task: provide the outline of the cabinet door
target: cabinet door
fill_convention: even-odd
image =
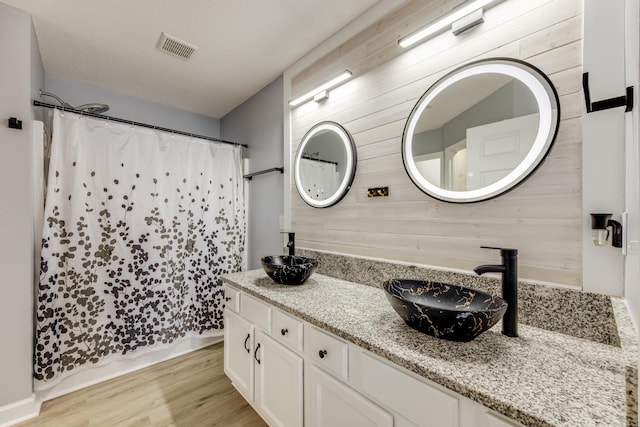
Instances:
[[[234,313],[229,310],[225,310],[224,372],[231,380],[234,386],[248,401],[252,402],[254,398],[254,364],[253,360],[254,336],[254,326]]]
[[[307,364],[305,368],[305,414],[307,427],[392,427],[393,423],[393,418],[390,414],[312,364]]]
[[[302,357],[292,352],[260,330],[256,330],[256,336],[254,352],[255,374],[255,405],[270,426],[289,427],[303,426],[303,361]]]

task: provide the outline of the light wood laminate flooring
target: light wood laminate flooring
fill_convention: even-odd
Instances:
[[[18,425],[22,427],[33,426],[61,427],[92,426],[168,426],[189,427],[212,426],[267,426],[260,417],[233,387],[223,371],[223,343],[211,346],[122,376],[54,399],[43,403],[40,416]]]

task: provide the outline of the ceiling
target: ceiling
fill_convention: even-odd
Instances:
[[[272,81],[291,65],[373,5],[379,0],[107,0],[0,0],[5,3],[29,12],[32,16],[46,72],[61,78],[84,83],[212,117],[221,118]],[[199,47],[188,62],[159,51],[156,46],[163,31]]]

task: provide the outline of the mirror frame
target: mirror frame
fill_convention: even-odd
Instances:
[[[328,121],[324,121],[316,124],[309,129],[302,139],[297,151],[294,163],[294,176],[296,188],[303,201],[314,208],[324,208],[332,206],[338,203],[347,193],[351,187],[356,171],[357,157],[355,144],[349,132],[342,126],[336,122]],[[337,133],[341,140],[345,150],[347,163],[344,176],[336,192],[325,200],[316,200],[308,196],[302,188],[299,172],[302,155],[311,138],[319,132],[325,130],[329,130]]]
[[[551,80],[539,69],[524,61],[508,58],[490,58],[469,63],[454,70],[438,80],[423,94],[414,107],[405,125],[402,140],[402,157],[405,170],[415,185],[426,194],[438,200],[454,203],[471,203],[491,199],[510,191],[526,180],[543,162],[548,154],[557,136],[560,119],[560,105],[557,92]],[[530,89],[536,100],[540,116],[536,137],[530,150],[521,162],[507,175],[494,183],[479,189],[463,191],[454,191],[441,188],[431,183],[420,174],[413,159],[413,136],[414,130],[422,114],[432,100],[448,87],[465,78],[486,73],[500,73],[516,78]]]

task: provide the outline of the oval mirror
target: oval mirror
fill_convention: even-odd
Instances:
[[[303,200],[312,207],[323,208],[331,206],[339,202],[349,190],[354,178],[356,166],[356,149],[350,134],[340,125],[334,122],[327,121],[316,124],[305,134],[297,151],[294,164],[294,175],[296,187]]]
[[[503,58],[495,58],[470,63],[455,70],[434,83],[419,100],[411,113],[405,126],[402,142],[402,152],[405,169],[415,185],[428,195],[447,202],[466,203],[489,199],[509,191],[526,179],[544,160],[555,139],[559,125],[560,111],[557,93],[552,83],[541,71],[522,61]]]

